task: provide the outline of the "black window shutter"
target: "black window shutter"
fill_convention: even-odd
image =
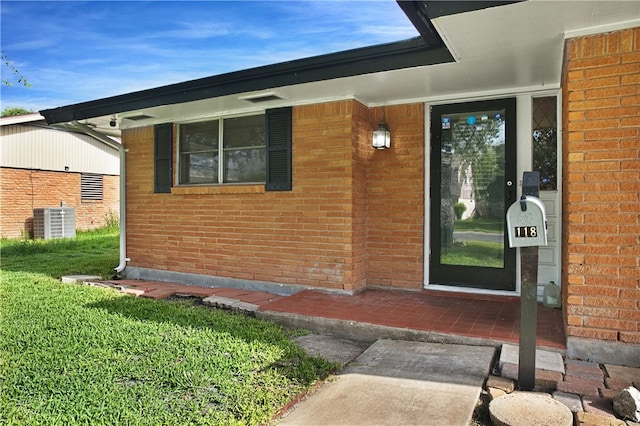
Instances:
[[[172,184],[172,158],[173,136],[173,124],[169,123],[156,125],[154,128],[154,193],[170,193]]]
[[[267,168],[266,191],[288,191],[292,190],[292,108],[290,107],[266,110],[266,141],[267,159],[266,164]]]

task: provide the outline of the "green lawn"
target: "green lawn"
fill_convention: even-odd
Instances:
[[[80,274],[99,275],[106,278],[111,278],[114,274],[114,268],[119,264],[119,236],[117,227],[109,227],[89,232],[78,232],[76,238],[43,240],[21,239],[10,240],[4,239],[0,241],[0,267],[3,271],[28,272],[42,274],[58,279],[64,275],[76,275]]]
[[[441,258],[441,263],[451,265],[462,265],[500,268],[504,267],[503,255],[503,245],[499,243],[476,241],[466,241],[464,245],[455,245],[442,251]]]
[[[115,290],[59,283],[60,275],[80,273],[110,273],[118,260],[118,237],[116,232],[80,233],[76,239],[47,241],[2,241],[2,266],[0,273],[0,425],[19,425],[120,424],[125,425],[248,424],[267,424],[280,409],[335,366],[321,359],[307,356],[289,337],[287,331],[274,324],[226,311],[215,310],[186,300],[155,301],[123,295]]]
[[[471,231],[491,233],[499,233],[503,232],[504,228],[504,221],[501,219],[467,219],[465,220],[455,220],[454,229],[457,231]]]

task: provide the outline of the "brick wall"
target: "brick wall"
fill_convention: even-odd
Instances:
[[[564,109],[563,166],[565,171],[564,192],[563,279],[565,286],[567,334],[571,336],[640,344],[640,28],[636,28],[568,40],[566,46],[563,92]]]
[[[424,123],[424,106],[420,103],[372,109],[371,127],[376,128],[379,121],[383,120],[388,124],[392,137],[390,150],[377,150],[369,148],[367,181],[368,199],[368,235],[369,285],[419,290],[423,287],[424,275],[424,153],[425,146]]]
[[[353,102],[338,102],[295,108],[293,114],[293,191],[265,192],[264,185],[189,187],[174,187],[171,194],[153,194],[153,127],[124,131],[123,140],[129,151],[127,155],[128,193],[128,255],[131,266],[233,278],[351,290],[353,282],[353,254],[352,163],[353,151],[351,115]]]
[[[368,264],[368,245],[367,188],[367,176],[368,154],[371,150],[370,141],[371,135],[371,125],[369,121],[369,109],[357,102],[353,102],[352,125],[353,167],[351,176],[352,186],[352,230],[353,234],[352,238],[353,280],[353,290],[363,289],[367,284],[369,271]]]
[[[130,266],[188,273],[318,287],[356,292],[368,284],[420,288],[422,284],[422,218],[423,119],[421,106],[389,107],[386,113],[393,135],[394,148],[386,152],[373,152],[369,140],[378,117],[358,102],[352,100],[297,107],[293,108],[293,191],[265,192],[264,185],[174,187],[171,194],[153,194],[153,127],[125,130],[123,140],[127,149],[128,202],[127,209],[127,256],[131,259]]]
[[[76,230],[83,230],[93,229],[104,225],[108,216],[118,216],[119,208],[119,176],[103,176],[103,200],[82,201],[80,185],[81,174],[77,173],[58,172],[26,169],[0,168],[0,233],[3,238],[17,238],[25,236],[31,236],[33,232],[33,208],[60,207],[61,202],[65,202],[67,206],[75,208]]]

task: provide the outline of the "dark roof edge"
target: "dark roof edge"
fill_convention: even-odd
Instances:
[[[423,1],[415,1],[415,3],[422,3],[430,19],[435,19],[440,17],[463,13],[495,7],[503,6],[528,0],[524,0],[458,0],[454,1],[448,0],[425,0]],[[412,0],[410,3],[414,3]]]
[[[74,121],[163,105],[167,105],[265,89],[359,75],[454,61],[451,55],[445,46],[434,47],[428,45],[420,36],[409,40],[366,47],[238,71],[159,87],[91,101],[39,111],[49,124]]]
[[[397,0],[396,2],[419,33],[427,45],[436,47],[444,45],[444,42],[431,22],[431,18],[427,10],[427,1],[403,0]]]

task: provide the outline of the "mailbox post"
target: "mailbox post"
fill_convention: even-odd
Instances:
[[[539,172],[525,172],[523,178],[523,189],[521,199],[512,204],[507,211],[507,229],[510,248],[520,247],[521,264],[521,313],[519,343],[519,358],[518,381],[521,390],[532,390],[535,385],[536,324],[537,318],[537,286],[538,246],[547,245],[547,225],[546,214],[544,205],[538,197],[539,193]]]

